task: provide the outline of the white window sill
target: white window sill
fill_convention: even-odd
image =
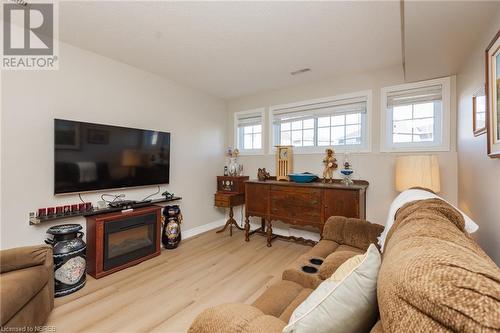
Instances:
[[[259,150],[239,150],[239,156],[254,156],[265,155],[264,151],[261,149]]]
[[[345,153],[354,154],[367,154],[372,152],[371,149],[365,148],[337,148],[330,146],[326,146],[322,147],[309,147],[311,148],[295,147],[293,149],[293,155],[324,155],[326,149],[331,148],[334,150],[335,154],[341,154]],[[276,149],[274,148],[268,152],[268,155],[276,155]]]

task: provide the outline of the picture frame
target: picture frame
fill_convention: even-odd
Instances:
[[[487,138],[487,153],[490,158],[500,158],[500,30],[499,30],[488,46],[485,52],[485,73],[486,83],[485,87],[486,105],[486,116]]]
[[[473,117],[472,121],[473,127],[473,132],[474,136],[478,136],[486,133],[486,102],[485,89],[484,85],[473,93],[472,100],[472,107]]]
[[[87,143],[92,144],[103,145],[107,145],[109,142],[109,131],[100,129],[90,128],[87,131]]]

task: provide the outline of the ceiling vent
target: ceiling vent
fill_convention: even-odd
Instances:
[[[311,69],[309,68],[304,68],[302,69],[301,69],[294,71],[289,74],[293,75],[291,76],[300,74],[305,73],[311,71]]]

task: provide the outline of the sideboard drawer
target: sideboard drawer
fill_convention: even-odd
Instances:
[[[215,206],[218,207],[227,207],[236,206],[240,205],[244,203],[245,198],[244,194],[221,193],[220,193],[219,192],[215,194]]]
[[[314,189],[300,189],[300,191],[291,192],[293,191],[271,190],[271,215],[279,217],[287,217],[292,220],[298,220],[316,223],[320,223],[321,215],[321,191]]]

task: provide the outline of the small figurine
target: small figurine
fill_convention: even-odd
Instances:
[[[271,178],[269,172],[267,172],[265,168],[260,168],[259,167],[257,176],[259,181],[264,181]]]
[[[351,177],[354,172],[351,168],[351,164],[349,161],[348,155],[349,154],[345,153],[344,162],[344,169],[340,171],[343,176],[343,178],[342,183],[343,183],[347,186],[351,185],[354,183]]]
[[[174,193],[171,193],[167,191],[163,192],[162,195],[163,197],[164,195],[165,199],[169,200],[173,198],[174,197]]]
[[[333,171],[338,167],[336,158],[334,156],[334,150],[330,148],[327,148],[325,152],[326,152],[326,155],[324,159],[323,158],[323,163],[325,166],[323,173],[323,182],[327,182],[327,178],[330,183],[333,182]]]

